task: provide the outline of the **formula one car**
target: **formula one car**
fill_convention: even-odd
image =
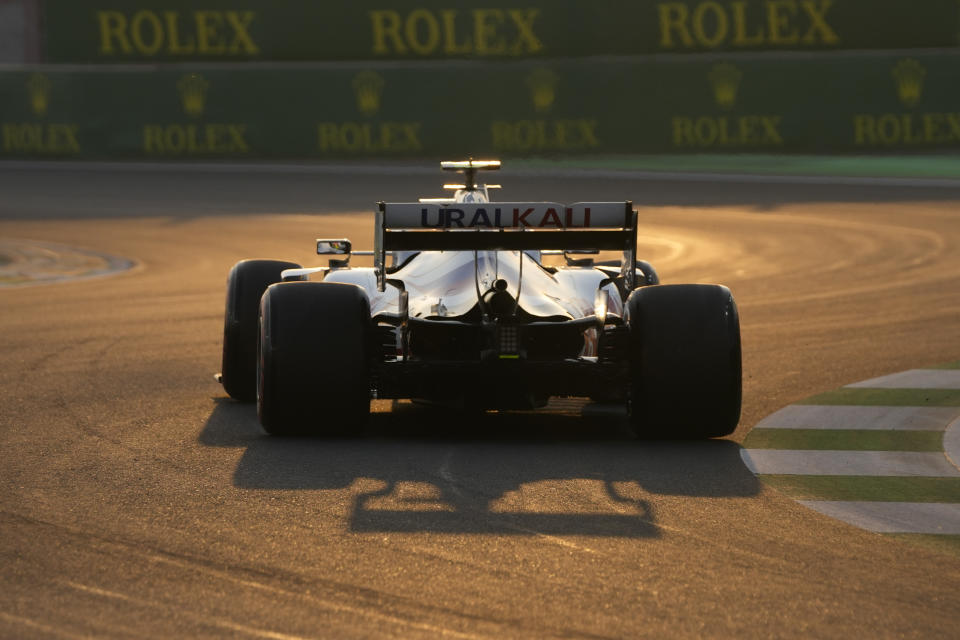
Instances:
[[[221,380],[228,394],[239,401],[255,401],[262,426],[271,434],[346,433],[360,425],[369,413],[371,399],[405,398],[482,410],[531,409],[544,406],[551,396],[575,396],[625,404],[632,428],[640,435],[675,438],[714,437],[731,433],[739,421],[741,398],[741,349],[738,310],[728,288],[710,284],[661,285],[654,267],[636,257],[638,215],[629,201],[562,204],[547,202],[490,202],[488,185],[476,184],[477,171],[499,168],[500,162],[468,160],[440,164],[464,177],[451,198],[427,198],[415,203],[379,203],[375,215],[374,251],[355,252],[349,239],[317,239],[317,254],[335,255],[327,267],[302,268],[291,262],[246,259],[235,265],[228,276]],[[373,268],[350,267],[350,255],[373,255]],[[599,251],[618,251],[620,260],[596,261]],[[544,256],[564,256],[565,266],[547,266]]]

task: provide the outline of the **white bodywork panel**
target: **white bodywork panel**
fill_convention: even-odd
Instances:
[[[474,274],[474,252],[457,251],[447,252],[432,251],[419,254],[400,270],[388,276],[392,279],[402,280],[409,295],[409,316],[414,317],[455,317],[468,313],[477,303],[477,284],[482,294],[491,288],[496,279],[507,281],[507,291],[516,298],[519,289],[519,306],[531,315],[544,318],[561,316],[571,319],[578,319],[593,314],[596,291],[606,274],[596,269],[574,268],[559,268],[553,275],[542,268],[527,254],[522,254],[524,263],[521,280],[519,263],[521,253],[516,251],[477,252],[477,283]],[[371,268],[337,269],[328,273],[324,281],[351,283],[364,287],[370,301],[371,314],[397,313],[399,306],[399,289],[388,286],[384,292],[378,291],[375,271]],[[610,299],[608,312],[622,316],[622,304],[615,284],[606,284]]]

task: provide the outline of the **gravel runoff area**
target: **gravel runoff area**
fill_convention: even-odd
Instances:
[[[935,368],[910,370],[859,382],[792,404],[762,420],[745,439],[741,459],[761,480],[816,511],[872,532],[892,535],[960,553],[960,361]]]

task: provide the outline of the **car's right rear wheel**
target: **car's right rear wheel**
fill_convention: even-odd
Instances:
[[[351,284],[312,282],[290,282],[270,286],[262,297],[260,308],[257,380],[257,409],[261,424],[268,433],[279,435],[343,435],[355,433],[368,416],[370,405],[369,357],[371,340],[369,302],[362,288]]]
[[[737,309],[730,290],[720,285],[686,284],[642,287],[632,292],[626,304],[630,333],[629,359],[630,363],[629,408],[631,423],[638,436],[683,439],[716,437],[731,434],[736,427],[740,417],[742,385],[740,329]]]

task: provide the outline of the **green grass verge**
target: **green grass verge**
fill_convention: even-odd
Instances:
[[[884,389],[862,388],[841,388],[807,398],[796,403],[804,405],[847,405],[870,406],[913,406],[920,407],[943,406],[960,406],[960,390],[952,389]]]
[[[957,178],[960,174],[960,157],[953,154],[926,155],[856,156],[746,154],[631,154],[570,157],[513,159],[509,166],[535,169],[568,168],[678,172],[704,172],[709,173],[873,177],[934,178]]]
[[[960,369],[960,360],[955,362],[947,363],[934,366],[930,367],[931,369],[946,370],[951,370]]]
[[[742,445],[749,449],[852,450],[883,451],[917,451],[922,452],[941,451],[943,433],[939,431],[863,430],[784,429],[775,429],[755,428],[749,434]]]
[[[960,503],[960,478],[880,476],[809,476],[787,475],[760,475],[760,480],[796,500],[867,501],[892,502]]]
[[[889,537],[937,551],[960,557],[960,535],[909,534],[883,534]]]

